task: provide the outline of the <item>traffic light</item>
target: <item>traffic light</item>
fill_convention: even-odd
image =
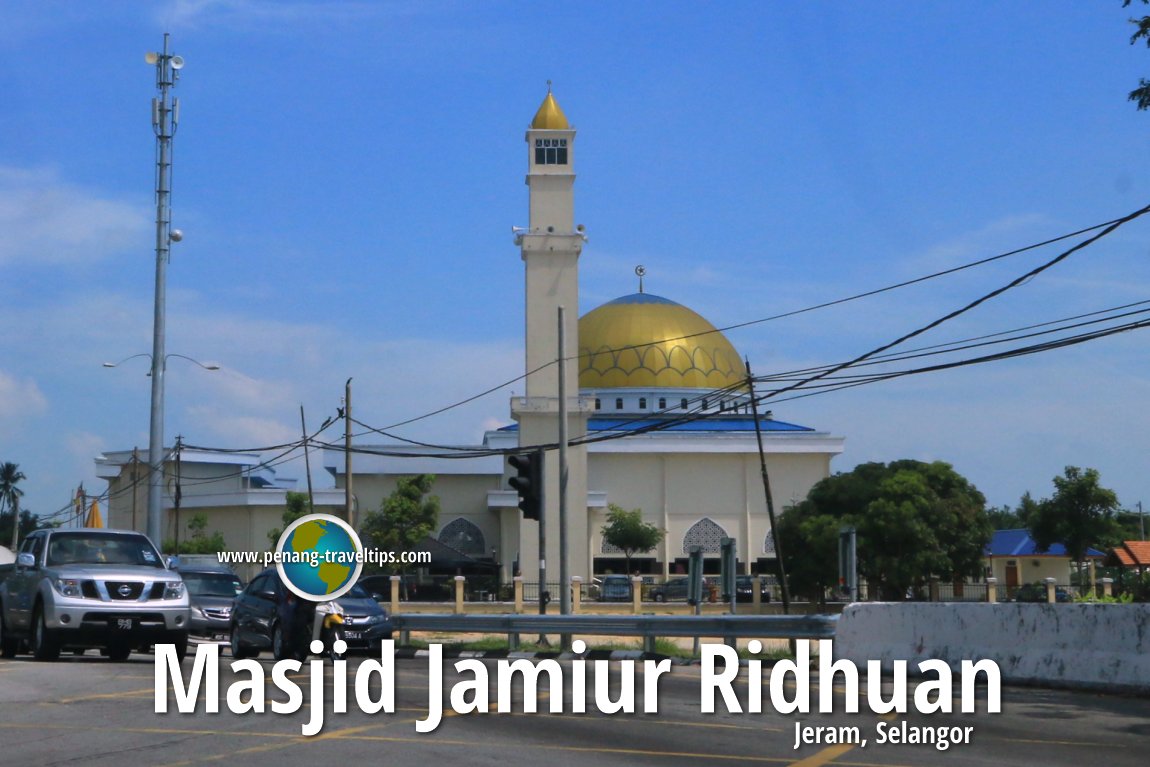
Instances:
[[[518,492],[519,498],[518,506],[522,511],[525,519],[539,520],[543,509],[543,450],[539,449],[529,453],[516,454],[509,457],[509,463],[516,471],[516,475],[511,477],[507,483]]]

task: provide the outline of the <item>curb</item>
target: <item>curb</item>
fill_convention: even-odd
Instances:
[[[598,660],[621,661],[625,660],[644,661],[650,660],[659,661],[668,659],[675,665],[690,665],[693,659],[679,658],[637,650],[591,650],[581,655],[571,652],[543,651],[532,652],[501,650],[471,650],[443,647],[442,659],[514,659]],[[429,650],[412,648],[396,648],[395,658],[402,659],[430,658]]]

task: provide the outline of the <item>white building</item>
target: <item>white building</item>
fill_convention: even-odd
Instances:
[[[165,539],[173,539],[177,529],[182,538],[187,535],[186,524],[198,513],[208,517],[208,533],[221,532],[230,551],[264,551],[270,548],[267,531],[282,527],[287,491],[298,490],[296,480],[279,478],[257,453],[235,453],[182,448],[177,461],[172,452],[165,464],[163,499]],[[96,459],[97,475],[108,482],[107,527],[146,530],[147,462],[135,450],[104,453]],[[337,513],[344,508],[344,492],[332,489],[315,491],[316,512]]]

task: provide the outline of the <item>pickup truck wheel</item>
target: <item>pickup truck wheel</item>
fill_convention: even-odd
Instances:
[[[10,635],[7,631],[3,618],[2,611],[0,611],[0,657],[7,658],[12,658],[16,656],[19,648],[19,639]]]
[[[37,606],[33,616],[32,652],[36,660],[45,661],[55,660],[59,657],[60,651],[59,641],[55,631],[49,629],[46,625],[42,607]]]
[[[181,636],[177,636],[174,641],[177,659],[181,662],[186,658],[189,644],[187,633],[186,633]]]
[[[110,660],[114,662],[123,662],[131,655],[131,647],[127,644],[116,644],[109,647],[107,653]]]

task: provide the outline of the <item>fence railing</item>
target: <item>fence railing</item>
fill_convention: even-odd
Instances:
[[[400,632],[401,643],[408,643],[411,631],[490,634],[507,634],[512,650],[518,647],[520,634],[596,635],[641,637],[645,650],[654,652],[656,639],[660,637],[721,637],[728,641],[740,638],[833,639],[838,615],[620,615],[578,614],[573,615],[503,614],[433,614],[407,613],[392,616],[393,627]]]

